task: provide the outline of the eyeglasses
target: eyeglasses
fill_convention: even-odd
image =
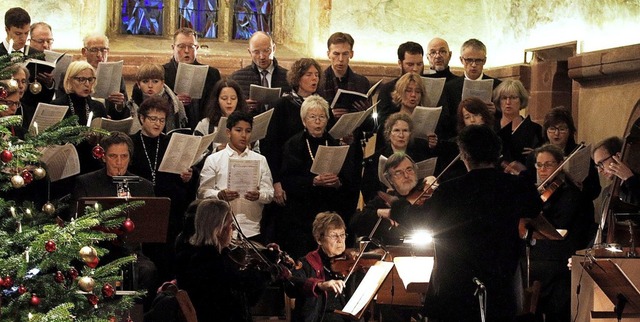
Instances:
[[[348,237],[348,234],[344,233],[340,234],[336,234],[326,235],[326,237],[333,241],[344,240]]]
[[[80,83],[84,84],[88,82],[89,84],[93,84],[95,82],[96,78],[97,77],[73,77],[73,79]]]
[[[568,132],[570,130],[566,127],[549,127],[548,129],[547,127],[547,132],[550,133],[554,133],[556,132],[563,133],[563,134]]]
[[[509,99],[513,101],[515,100],[519,100],[519,96],[500,96],[500,100],[505,101]]]
[[[401,134],[406,135],[410,135],[411,133],[411,131],[407,129],[392,129],[391,132],[392,135],[399,135]]]
[[[596,163],[596,167],[602,170],[604,170],[605,164],[604,166],[604,162],[605,162],[613,157],[613,155],[609,155],[608,157]]]
[[[163,124],[167,121],[166,120],[165,118],[160,118],[156,116],[145,116],[145,119],[148,119],[150,122],[155,123]]]
[[[315,122],[315,121],[319,120],[319,121],[323,122],[327,120],[327,117],[323,115],[315,116],[317,115],[310,115],[305,117],[307,118],[307,119]]]
[[[177,44],[175,45],[179,50],[183,50],[190,49],[197,50],[199,47],[199,45],[193,44]]]
[[[53,44],[54,40],[55,39],[30,39],[31,42],[36,42],[34,43],[42,44],[46,43],[50,45]]]
[[[110,49],[106,47],[93,47],[89,48],[85,47],[86,50],[90,52],[95,54],[100,53],[105,54],[109,53],[109,51]]]
[[[270,49],[256,50],[251,51],[251,54],[255,56],[259,56],[261,54],[267,56],[271,54],[272,52],[273,51],[269,48]]]
[[[439,54],[441,56],[445,56],[450,53],[449,52],[449,51],[442,49],[441,49],[437,51],[434,50],[429,52],[428,55],[432,57],[434,57],[438,55]]]
[[[396,170],[391,173],[394,178],[401,178],[408,175],[414,175],[415,173],[415,169],[412,167],[410,167],[404,170]]]
[[[5,105],[9,107],[9,108],[14,107],[18,107],[20,103],[20,101],[2,100],[0,100],[0,105]]]
[[[486,59],[487,58],[464,58],[464,56],[462,59],[466,65],[471,65],[475,63],[477,65],[482,65],[485,63]]]
[[[557,166],[558,164],[557,162],[551,161],[547,161],[549,162],[541,163],[535,163],[535,168],[538,169],[551,169]]]

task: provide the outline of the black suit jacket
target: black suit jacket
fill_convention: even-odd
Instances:
[[[113,183],[113,178],[107,175],[105,168],[76,177],[73,194],[73,200],[77,200],[82,197],[115,197],[117,194],[117,185]],[[129,185],[131,196],[136,197],[151,197],[155,196],[153,186],[151,182],[143,178],[142,177],[139,183]],[[135,176],[131,172],[126,172],[125,176]]]

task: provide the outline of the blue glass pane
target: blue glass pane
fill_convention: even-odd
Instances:
[[[218,30],[218,0],[181,0],[178,9],[178,28],[188,27],[194,29],[197,33],[199,37],[210,38],[217,38]]]
[[[272,14],[273,0],[237,0],[234,7],[233,18],[233,39],[249,39],[252,34],[257,31],[262,31],[271,34],[272,30]]]
[[[121,29],[121,33],[140,35],[162,35],[163,25],[163,16],[164,0],[123,0],[122,5],[121,18],[122,16]]]

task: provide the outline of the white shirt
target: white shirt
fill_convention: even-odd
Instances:
[[[274,192],[271,173],[265,157],[247,148],[240,155],[228,145],[224,149],[213,154],[207,157],[200,175],[200,184],[197,195],[197,199],[211,198],[218,199],[218,193],[227,188],[229,169],[229,159],[260,160],[260,167],[259,190],[260,194],[259,199],[255,201],[248,201],[242,196],[230,202],[232,208],[243,232],[248,237],[260,234],[260,222],[264,205],[270,203],[273,198]]]

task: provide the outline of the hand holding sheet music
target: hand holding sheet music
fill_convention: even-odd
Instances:
[[[310,172],[316,174],[330,173],[337,175],[340,171],[343,165],[347,155],[350,146],[328,146],[320,145],[316,153]]]
[[[417,106],[414,110],[411,116],[414,124],[414,133],[415,137],[427,139],[429,134],[434,133],[441,113],[442,111],[442,107],[427,107]]]
[[[47,104],[43,103],[39,103],[29,126],[30,131],[36,122],[38,126],[37,131],[41,132],[44,131],[53,125],[59,122],[63,119],[69,108],[68,106]]]
[[[213,133],[205,136],[197,136],[178,133],[171,134],[171,137],[168,146],[158,170],[158,171],[178,174],[182,173],[199,161],[201,156],[213,140]],[[194,146],[198,148],[193,149]]]
[[[281,88],[273,88],[265,87],[253,84],[250,84],[250,90],[249,99],[259,102],[263,104],[275,104],[281,96]]]
[[[464,79],[463,89],[462,94],[461,100],[471,97],[476,97],[480,99],[486,103],[491,103],[492,101],[493,83],[493,79],[489,79],[475,80]]]
[[[421,77],[426,91],[423,98],[423,102],[424,106],[433,107],[437,106],[443,91],[446,79],[447,78],[437,78]]]
[[[94,97],[101,98],[108,98],[111,93],[119,92],[121,83],[122,75],[123,61],[116,62],[100,62],[97,69],[96,73],[97,77],[95,89]]]
[[[335,139],[341,139],[350,134],[356,129],[372,114],[374,108],[373,106],[364,111],[349,113],[342,115],[334,125],[329,131],[329,134]]]
[[[181,94],[186,93],[193,99],[201,99],[203,90],[204,88],[209,66],[207,65],[194,65],[190,64],[180,63],[178,65],[174,89],[175,94]]]

